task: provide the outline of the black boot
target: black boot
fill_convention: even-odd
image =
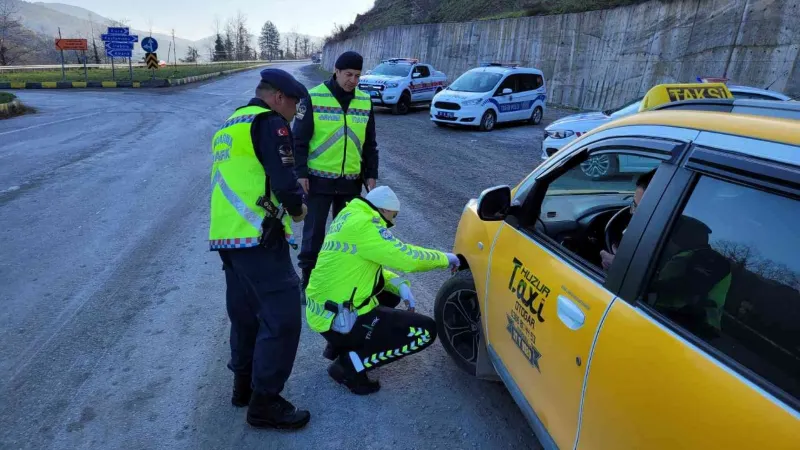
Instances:
[[[357,372],[346,364],[341,362],[341,358],[332,364],[328,368],[329,376],[340,384],[344,384],[351,392],[357,395],[368,395],[380,391],[380,383],[369,379],[366,372]]]
[[[339,351],[333,346],[329,343],[327,343],[325,348],[323,352],[323,356],[327,359],[334,361],[338,358],[339,355]]]
[[[297,429],[304,427],[310,421],[310,411],[297,409],[296,407],[279,395],[275,396],[267,396],[254,392],[249,405],[247,416],[247,423],[256,428]]]
[[[307,302],[306,297],[306,289],[308,285],[310,276],[310,270],[302,269],[301,300],[301,305],[305,306]]]
[[[251,381],[251,377],[243,375],[235,375],[234,381],[233,392],[231,402],[235,407],[243,407],[248,406],[252,394]]]

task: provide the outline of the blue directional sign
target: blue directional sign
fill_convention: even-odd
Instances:
[[[116,35],[102,34],[100,39],[106,42],[129,42],[133,43],[138,42],[138,35]]]
[[[106,50],[134,50],[134,43],[118,42],[105,42],[105,46]]]
[[[112,58],[119,57],[124,57],[131,58],[132,56],[132,50],[108,50],[107,48],[106,54],[107,56]]]
[[[109,34],[118,35],[128,35],[129,33],[129,28],[127,27],[108,27],[107,33]]]
[[[157,40],[151,37],[146,37],[142,39],[141,44],[142,49],[143,49],[148,53],[154,53],[158,49],[158,45]]]

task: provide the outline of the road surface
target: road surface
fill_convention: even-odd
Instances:
[[[296,434],[249,429],[244,420],[245,410],[230,406],[231,374],[225,366],[228,356],[228,325],[224,302],[224,280],[218,256],[206,249],[211,136],[232,110],[248,101],[257,82],[257,71],[249,71],[212,82],[168,90],[24,91],[17,95],[39,113],[0,122],[0,264],[0,449],[156,448],[410,448],[538,448],[538,443],[515,403],[501,384],[472,379],[458,370],[439,345],[378,371],[384,389],[370,397],[355,397],[327,377],[322,338],[304,328],[294,372],[283,395],[313,413],[310,425]],[[403,205],[396,234],[412,243],[447,250],[452,246],[458,219],[465,202],[487,186],[516,183],[538,163],[542,125],[509,127],[489,133],[436,128],[422,110],[399,118],[381,110],[377,116],[381,171],[380,183],[394,187]],[[438,272],[411,276],[421,312],[431,314],[433,297],[448,274]],[[310,87],[320,80],[310,65],[283,65]]]

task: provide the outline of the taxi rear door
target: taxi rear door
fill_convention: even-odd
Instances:
[[[498,232],[492,245],[484,308],[488,352],[501,378],[505,381],[545,447],[572,448],[578,429],[579,411],[587,364],[595,338],[605,312],[616,298],[612,284],[621,279],[621,275],[608,279],[596,262],[590,262],[564,245],[575,237],[569,234],[581,232],[570,225],[570,213],[594,202],[585,212],[610,215],[629,204],[636,185],[631,176],[623,182],[581,179],[580,164],[592,155],[605,153],[617,157],[621,154],[643,155],[658,161],[670,159],[678,144],[674,142],[627,139],[623,147],[615,140],[587,147],[537,176],[536,182],[520,208],[506,219]],[[627,231],[618,253],[623,260],[637,240],[636,232]],[[556,184],[566,186],[567,196],[556,200],[561,206],[550,208],[548,199],[555,195]],[[587,196],[588,191],[607,192],[611,186],[631,194]],[[668,175],[657,175],[655,182],[663,183]]]

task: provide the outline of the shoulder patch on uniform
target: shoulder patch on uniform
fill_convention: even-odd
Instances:
[[[380,219],[376,217],[373,217],[372,222],[376,224],[379,224],[380,223]]]
[[[285,137],[289,136],[289,132],[287,128],[284,126],[277,129],[276,130],[276,135],[281,137]]]
[[[379,228],[379,232],[382,238],[388,241],[394,240],[394,236],[393,235],[388,229],[384,228]]]
[[[283,165],[288,166],[294,165],[294,160],[293,151],[291,145],[286,144],[282,144],[278,147],[278,151],[282,161]]]

